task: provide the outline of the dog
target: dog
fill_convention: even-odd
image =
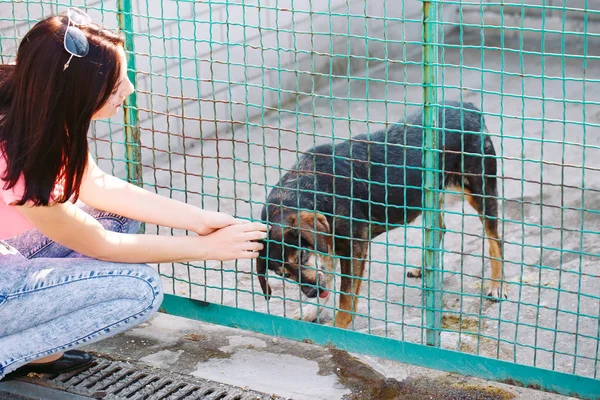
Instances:
[[[423,205],[423,113],[416,112],[400,123],[375,133],[359,135],[335,145],[324,143],[305,152],[294,167],[285,174],[270,192],[261,211],[261,219],[271,227],[256,264],[256,270],[262,290],[268,301],[273,293],[266,280],[267,269],[301,284],[301,291],[309,298],[320,297],[325,303],[329,299],[335,268],[335,258],[339,259],[341,275],[339,307],[332,324],[346,329],[355,315],[362,279],[370,238],[402,225],[410,224],[421,214]],[[507,287],[501,283],[503,275],[503,247],[498,231],[497,169],[494,146],[488,134],[481,111],[471,103],[450,101],[439,106],[439,126],[445,128],[438,130],[440,189],[449,188],[461,192],[478,214],[488,236],[491,261],[491,285],[487,294],[493,298],[507,297]],[[318,315],[317,306],[303,313],[302,320],[313,321]],[[421,269],[409,269],[407,276],[421,277]],[[439,240],[443,235],[445,225],[440,211]]]

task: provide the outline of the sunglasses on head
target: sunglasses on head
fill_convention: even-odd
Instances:
[[[89,25],[92,21],[88,14],[76,7],[69,7],[67,11],[68,22],[64,37],[64,49],[71,55],[66,63],[64,64],[63,71],[68,68],[73,57],[73,56],[81,58],[86,56],[89,51],[89,43],[85,35],[77,26],[84,26]]]

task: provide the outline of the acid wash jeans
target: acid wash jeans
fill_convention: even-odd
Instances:
[[[157,311],[162,301],[163,295],[159,276],[153,268],[144,264],[113,263],[88,258],[52,241],[36,230],[32,230],[0,243],[0,380],[7,374],[31,361],[98,341],[118,334],[144,322]],[[125,233],[137,233],[140,223],[123,217],[82,206],[85,211],[96,219],[108,230]]]

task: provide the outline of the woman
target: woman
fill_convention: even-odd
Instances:
[[[66,15],[52,16],[39,22],[25,35],[19,46],[15,65],[0,68],[0,380],[8,373],[48,372],[59,373],[87,366],[92,360],[91,356],[74,348],[115,335],[143,322],[156,312],[162,300],[162,291],[158,274],[144,263],[245,259],[256,258],[262,245],[257,241],[266,237],[266,226],[256,223],[246,223],[224,213],[206,211],[138,188],[101,171],[88,153],[87,133],[91,120],[113,117],[133,88],[128,76],[122,37],[95,24],[80,10],[70,7]],[[137,221],[192,231],[199,235],[178,237],[136,234],[139,225]],[[74,205],[80,199],[86,206]]]

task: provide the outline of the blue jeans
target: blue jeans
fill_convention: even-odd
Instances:
[[[145,321],[157,311],[162,301],[163,294],[159,274],[148,265],[106,262],[86,257],[54,242],[36,230],[32,230],[0,243],[0,380],[8,373],[34,360],[105,339],[127,330]],[[136,233],[140,223],[120,216],[100,211],[84,206],[83,210],[95,218],[108,230],[125,233]]]

